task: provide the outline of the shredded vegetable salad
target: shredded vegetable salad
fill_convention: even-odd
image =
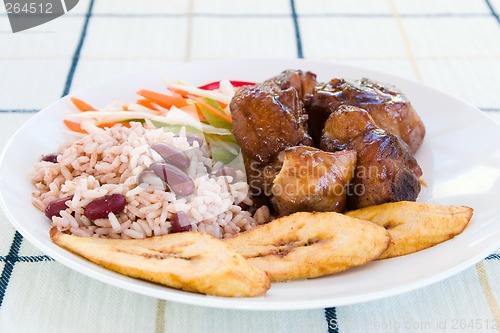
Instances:
[[[186,132],[198,134],[213,146],[213,159],[225,161],[238,154],[239,149],[231,132],[232,126],[232,121],[229,104],[237,88],[246,85],[254,85],[250,82],[221,80],[197,87],[184,82],[168,84],[166,93],[143,89],[136,92],[139,97],[134,103],[114,105],[99,109],[76,97],[70,97],[71,102],[80,112],[68,115],[64,120],[65,126],[73,133],[77,135],[96,134],[104,132],[104,128],[109,128],[119,123],[125,126],[129,126],[130,122],[138,122],[177,133],[184,127]]]

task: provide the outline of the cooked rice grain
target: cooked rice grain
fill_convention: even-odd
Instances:
[[[242,202],[248,205],[252,203],[248,195],[248,186],[240,170],[237,174],[238,180],[231,184],[232,177],[209,174],[207,170],[216,170],[222,166],[219,162],[214,166],[206,146],[199,147],[197,143],[190,147],[183,130],[179,136],[161,129],[145,128],[141,123],[132,123],[130,128],[118,125],[105,129],[103,133],[87,135],[63,147],[57,163],[43,162],[36,163],[33,178],[35,189],[32,194],[33,205],[42,212],[50,201],[60,198],[73,195],[67,209],[61,212],[61,217],[53,217],[52,222],[59,230],[80,236],[89,236],[105,238],[141,238],[166,234],[172,230],[171,220],[176,212],[186,212],[192,221],[192,230],[210,234],[218,238],[229,237],[268,221],[270,217],[268,208],[259,208],[254,216],[237,205]],[[147,186],[137,184],[137,176],[152,163],[162,161],[161,157],[149,147],[155,142],[165,142],[174,146],[187,154],[191,162],[186,172],[194,180],[196,188],[195,193],[189,197],[177,198],[174,193],[164,191],[158,186]],[[123,212],[116,214],[110,213],[107,219],[90,220],[83,215],[85,206],[97,198],[117,192],[126,196],[127,204]]]

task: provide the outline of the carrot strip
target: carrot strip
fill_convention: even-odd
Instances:
[[[201,106],[202,106],[210,112],[220,118],[232,124],[232,118],[229,116],[221,112],[207,103],[201,98],[200,98],[193,96],[189,96],[189,98],[195,101]]]
[[[83,112],[90,111],[96,111],[97,109],[89,104],[75,97],[70,97],[71,102],[72,102],[77,109]]]
[[[124,127],[130,128],[131,126],[129,122],[111,122],[107,123],[103,123],[96,125],[100,128],[104,128],[103,129],[106,127],[110,128],[117,124],[121,123]]]
[[[70,121],[65,119],[64,122],[64,123],[68,129],[75,132],[87,134],[87,132],[81,128],[81,124],[76,122]]]
[[[206,119],[205,117],[199,108],[194,104],[190,104],[186,106],[179,109],[181,109],[182,110],[196,118],[197,118],[201,121],[206,121]]]
[[[184,98],[181,98],[176,96],[172,96],[152,91],[148,90],[138,90],[137,94],[169,110],[173,106],[180,108],[188,105]]]
[[[152,101],[148,99],[140,99],[135,102],[139,105],[140,105],[153,110],[157,110],[156,109],[154,106]]]
[[[185,99],[188,98],[184,96],[179,93],[172,91],[171,94],[172,92],[172,96],[179,98]]]
[[[175,94],[176,94],[184,98],[187,98],[189,94],[187,91],[180,89],[172,87],[167,87],[167,89]]]
[[[127,105],[122,105],[121,108],[123,111],[130,111]]]

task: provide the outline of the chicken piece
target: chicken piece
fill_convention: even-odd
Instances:
[[[279,173],[282,163],[276,163],[276,159],[265,164],[250,159],[244,156],[244,162],[247,180],[254,203],[259,206],[264,205],[270,205],[269,198],[273,195],[271,190],[273,182],[277,174]]]
[[[321,141],[321,148],[327,151],[335,151],[349,149],[355,150],[358,155],[356,168],[349,192],[348,208],[355,209],[389,202],[402,201],[415,201],[420,191],[419,178],[422,172],[417,162],[410,152],[408,145],[398,137],[378,128],[374,120],[366,110],[352,106],[341,106],[330,115],[325,124]]]
[[[307,115],[304,110],[301,98],[304,93],[311,93],[316,84],[315,75],[308,72],[304,73],[300,71],[288,70],[262,83],[251,86],[243,86],[237,91],[230,104],[230,108],[233,119],[233,132],[241,148],[244,159],[247,178],[254,201],[260,204],[269,204],[272,182],[279,171],[274,169],[276,165],[269,165],[280,151],[289,147],[300,145],[312,145],[312,140],[308,133],[307,124]]]
[[[324,127],[321,139],[321,147],[329,151],[333,151],[344,150],[349,148],[353,139],[371,130],[380,129],[366,110],[353,106],[342,106],[332,113],[324,124]]]
[[[345,208],[347,196],[347,187],[353,176],[356,163],[356,152],[347,150],[333,153],[323,151],[310,147],[300,146],[289,148],[279,154],[277,163],[282,163],[281,170],[273,181],[271,201],[277,213],[282,216],[301,211],[342,212]]]
[[[307,127],[307,115],[304,110],[302,102],[297,89],[290,85],[282,89],[274,80],[269,80],[263,83],[252,86],[242,86],[235,94],[230,103],[230,108],[233,120],[233,133],[245,156],[253,160],[265,165],[281,151],[289,147],[303,144],[308,145],[312,143]]]
[[[412,153],[416,152],[421,145],[425,134],[425,126],[411,104],[402,93],[393,87],[381,84],[365,78],[357,81],[347,81],[343,79],[333,79],[328,83],[318,85],[313,95],[306,96],[304,100],[305,106],[309,116],[309,126],[310,132],[316,144],[319,144],[320,137],[323,129],[323,125],[329,116],[333,112],[341,105],[354,105],[367,110],[378,126],[387,132],[400,137],[409,146]]]

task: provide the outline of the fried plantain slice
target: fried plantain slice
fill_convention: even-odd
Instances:
[[[252,264],[266,272],[272,281],[282,281],[312,278],[335,273],[343,271],[351,267],[365,264],[377,258],[388,247],[390,236],[386,230],[370,222],[353,218],[334,212],[311,213],[307,212],[298,212],[275,220],[264,225],[225,240],[228,244]]]
[[[250,297],[263,295],[270,287],[270,281],[264,272],[248,263],[243,257],[232,250],[223,242],[208,235],[194,232],[177,233],[143,239],[126,240],[116,239],[104,239],[74,236],[62,233],[54,227],[50,231],[50,236],[53,242],[59,246],[77,254],[99,265],[127,276],[141,279],[188,291],[218,296],[233,297]]]
[[[461,233],[468,224],[473,214],[473,209],[466,206],[447,206],[416,202],[402,201],[383,204],[364,208],[352,211],[346,213],[347,216],[368,220],[387,229],[391,236],[391,242],[389,247],[380,257],[380,259],[400,256],[416,252],[436,245],[452,238]]]

